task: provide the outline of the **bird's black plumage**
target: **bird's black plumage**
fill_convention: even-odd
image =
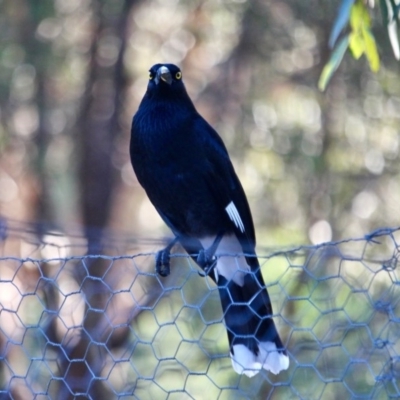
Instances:
[[[234,169],[225,146],[217,133],[197,112],[185,89],[180,69],[172,64],[156,64],[150,70],[150,78],[146,93],[133,119],[131,137],[130,152],[132,164],[137,177],[158,212],[189,254],[201,253],[206,254],[205,261],[199,264],[208,271],[213,268],[209,276],[218,284],[230,344],[234,370],[252,376],[264,367],[275,373],[287,368],[289,362],[271,316],[272,309],[255,253],[256,238],[250,209],[243,189]],[[161,265],[168,262],[164,252],[158,260],[160,273],[167,274],[169,269],[162,269]],[[222,257],[227,253],[246,253],[241,257]],[[215,252],[216,262],[212,257]]]

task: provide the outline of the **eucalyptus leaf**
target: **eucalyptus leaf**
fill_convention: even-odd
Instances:
[[[334,47],[337,40],[340,34],[345,27],[348,23],[350,17],[350,13],[355,0],[343,0],[339,8],[337,17],[336,17],[330,36],[328,44],[331,49]]]
[[[351,32],[349,36],[349,47],[352,53],[352,54],[355,59],[359,59],[362,55],[364,53],[365,47],[363,36],[357,32]]]
[[[390,6],[389,0],[380,0],[380,7],[382,11],[382,16],[384,25],[388,25],[389,22],[391,18],[389,18],[389,10],[388,6]]]
[[[352,30],[360,30],[364,25],[370,26],[371,20],[370,22],[370,17],[367,10],[365,5],[361,2],[357,1],[353,6],[351,10],[350,17],[350,23]]]
[[[387,27],[388,31],[388,34],[392,48],[395,57],[398,61],[400,58],[400,49],[398,37],[397,28],[397,24],[396,20],[393,20],[388,23]]]
[[[398,22],[400,22],[399,16],[399,12],[400,4],[399,4],[394,0],[389,0],[392,10],[392,18],[396,20]]]
[[[325,65],[323,69],[319,80],[318,85],[319,90],[324,91],[326,88],[333,74],[336,70],[340,64],[347,49],[349,45],[349,34],[348,34],[342,38],[332,53],[330,58],[326,65]]]
[[[362,30],[362,35],[364,40],[365,48],[365,53],[369,63],[370,67],[373,72],[377,72],[379,70],[380,66],[380,60],[375,39],[371,31],[367,28],[366,28]]]

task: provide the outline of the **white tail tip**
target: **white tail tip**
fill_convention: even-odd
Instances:
[[[274,374],[277,374],[284,370],[288,369],[289,365],[289,360],[288,356],[278,351],[274,342],[261,342],[259,345],[259,353],[257,356],[244,345],[243,344],[235,345],[233,346],[234,354],[231,353],[231,359],[233,368],[237,374],[244,374],[250,377],[252,377],[259,373],[261,369],[265,369]]]

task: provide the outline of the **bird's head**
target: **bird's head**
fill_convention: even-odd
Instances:
[[[156,64],[150,68],[149,73],[149,81],[147,91],[148,94],[153,95],[160,94],[164,96],[172,95],[185,94],[186,96],[186,91],[184,85],[182,81],[182,72],[176,65],[172,64]]]

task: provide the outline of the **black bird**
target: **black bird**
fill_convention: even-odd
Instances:
[[[156,64],[150,69],[148,88],[132,121],[130,151],[131,161],[138,180],[145,190],[149,198],[162,218],[175,235],[175,239],[163,250],[158,253],[156,260],[156,271],[163,276],[169,275],[169,254],[173,245],[179,242],[218,286],[227,330],[233,367],[237,373],[253,376],[263,368],[276,374],[289,367],[289,360],[271,317],[273,312],[269,296],[266,290],[255,251],[256,239],[251,213],[244,191],[231,163],[227,150],[217,132],[199,115],[187,93],[183,83],[181,70],[173,64]]]

